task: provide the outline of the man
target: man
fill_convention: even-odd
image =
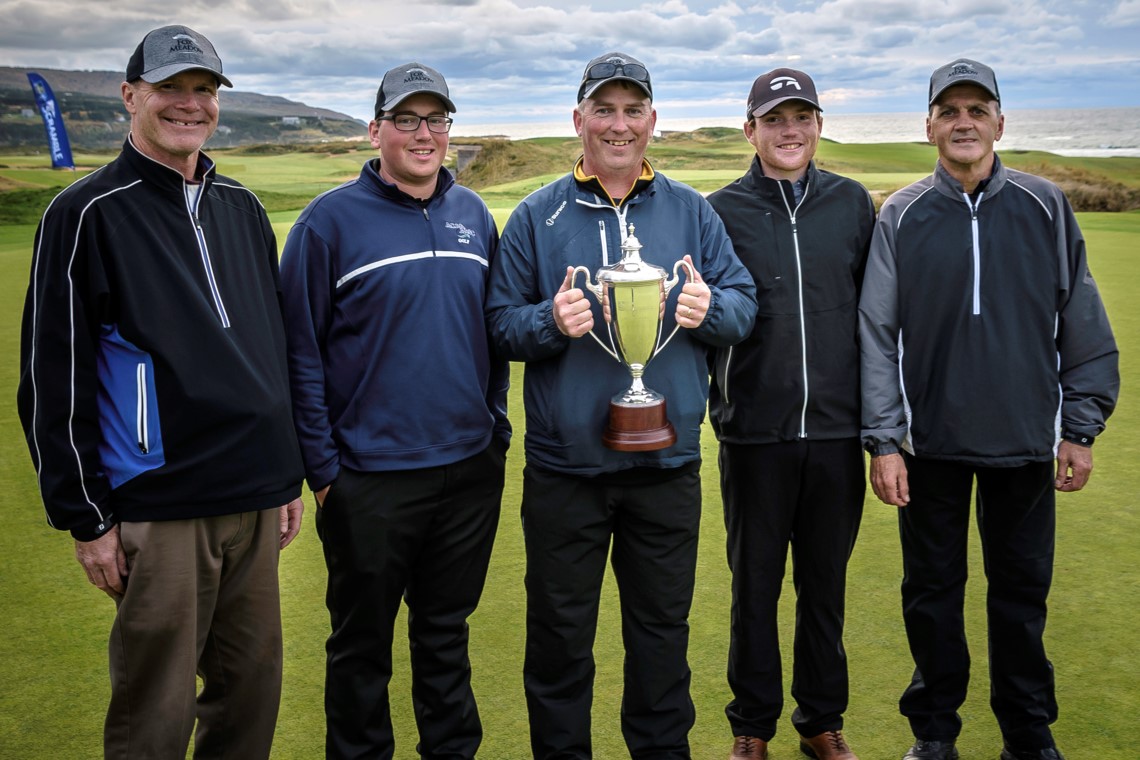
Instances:
[[[798,706],[792,717],[804,755],[832,760],[856,760],[841,732],[849,691],[843,640],[846,569],[860,523],[865,489],[859,406],[858,295],[874,221],[874,208],[868,192],[855,181],[818,169],[813,161],[823,124],[814,81],[802,71],[780,68],[757,77],[750,91],[743,130],[757,152],[747,175],[709,197],[757,285],[758,317],[751,335],[741,345],[717,351],[709,414],[720,443],[721,482],[733,595],[728,675],[734,698],[725,709],[735,737],[730,760],[765,759],[784,703],[777,613],[789,545],[792,553],[797,598],[792,692]]]
[[[977,517],[986,572],[991,704],[1004,738],[1002,760],[1061,760],[1049,727],[1057,717],[1053,672],[1042,643],[1053,564],[1056,490],[1070,492],[1084,487],[1092,468],[1091,446],[1114,408],[1119,386],[1117,348],[1097,289],[1088,268],[1084,240],[1066,197],[1048,180],[1006,168],[992,149],[1005,129],[995,72],[977,61],[959,59],[935,70],[930,80],[926,134],[939,152],[934,174],[892,195],[883,207],[875,231],[860,306],[863,382],[863,439],[872,456],[870,478],[877,497],[898,507],[904,569],[903,613],[916,671],[899,704],[917,739],[906,760],[953,759],[962,722],[957,712],[966,695],[970,663],[962,624],[971,487],[976,480]]]
[[[527,425],[522,514],[527,556],[527,637],[524,674],[533,755],[537,758],[591,758],[592,653],[601,584],[609,551],[620,593],[625,659],[621,726],[632,758],[689,758],[688,733],[694,721],[686,656],[701,503],[699,434],[707,397],[706,350],[740,341],[750,331],[755,312],[754,287],[711,207],[698,193],[656,172],[643,157],[656,123],[650,74],[636,58],[616,51],[591,60],[582,77],[573,118],[584,151],[572,172],[523,199],[508,221],[493,273],[487,306],[493,340],[507,359],[526,362],[524,389]],[[643,259],[668,268],[684,255],[699,273],[663,304],[664,335],[681,328],[648,366],[645,384],[664,395],[678,441],[667,449],[621,452],[602,445],[609,398],[630,385],[629,370],[586,334],[604,325],[603,308],[573,283],[573,266],[595,269],[616,262],[634,224]]]
[[[366,161],[358,178],[317,197],[300,216],[289,235],[282,261],[294,412],[307,478],[318,504],[317,525],[329,574],[327,600],[333,630],[328,640],[325,698],[327,758],[392,758],[394,749],[388,697],[395,621],[402,597],[407,602],[414,705],[422,758],[474,758],[483,734],[470,681],[467,620],[481,597],[497,525],[510,429],[505,410],[510,367],[490,356],[483,310],[488,268],[499,242],[495,224],[485,204],[444,169],[454,105],[442,74],[414,61],[387,71],[378,90],[368,136],[381,157]]]
[[[268,758],[278,712],[282,651],[277,569],[278,555],[299,530],[301,464],[292,427],[274,233],[256,196],[221,174],[201,148],[218,125],[218,84],[232,86],[209,39],[184,26],[166,26],[147,33],[127,65],[121,92],[132,129],[117,159],[63,191],[49,206],[37,231],[22,333],[19,407],[50,524],[76,538],[76,554],[90,581],[118,604],[110,639],[111,700],[105,724],[104,749],[106,758],[184,757],[196,721],[194,757]]]

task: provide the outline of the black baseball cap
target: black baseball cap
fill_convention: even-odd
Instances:
[[[747,102],[746,121],[761,116],[782,103],[791,100],[802,100],[822,112],[813,80],[804,72],[788,68],[778,68],[761,75],[753,83]]]
[[[442,74],[434,69],[416,62],[410,62],[391,69],[385,73],[377,93],[375,105],[375,116],[379,117],[386,111],[392,110],[401,102],[413,94],[424,93],[435,95],[443,102],[448,112],[453,112],[457,110],[449,95],[448,87]]]
[[[577,103],[590,97],[598,88],[612,81],[628,81],[638,86],[652,100],[652,85],[647,67],[634,57],[620,52],[611,52],[592,59],[586,66],[578,92]]]
[[[222,64],[211,42],[203,35],[185,26],[171,25],[152,30],[141,41],[129,61],[125,73],[126,82],[132,82],[138,79],[154,84],[165,80],[183,71],[197,69],[206,70],[213,74],[220,84],[233,88],[232,82],[222,74]]]
[[[928,106],[933,105],[941,94],[950,87],[961,84],[973,84],[987,91],[1000,105],[1001,101],[994,71],[984,64],[968,59],[960,58],[935,70],[930,79]]]

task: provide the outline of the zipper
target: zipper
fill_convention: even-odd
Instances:
[[[136,415],[137,441],[141,454],[149,454],[149,437],[147,407],[148,407],[146,373],[146,363],[138,363],[136,371],[137,392],[136,396],[137,402]]]
[[[971,215],[973,274],[972,315],[980,315],[980,236],[977,212],[985,192],[979,192],[976,202],[972,202],[968,194],[962,193],[965,199]]]
[[[804,305],[802,267],[801,256],[798,238],[798,227],[796,215],[808,192],[808,187],[806,183],[800,200],[793,209],[789,204],[783,186],[784,179],[780,181],[781,196],[789,216],[792,234],[797,276],[797,292],[799,308],[799,323],[801,346],[801,370],[803,386],[803,400],[801,408],[799,438],[806,438],[806,415],[809,399],[809,386],[806,350],[806,321]]]
[[[729,346],[724,366],[724,375],[722,393],[724,406],[729,406],[731,402],[729,394],[729,379],[730,375],[732,358],[734,346]]]
[[[205,184],[199,191],[194,205],[191,209],[188,202],[188,208],[195,230],[201,258],[211,295],[223,327],[228,329],[231,325],[219,289],[207,246],[201,221],[196,210],[203,194],[206,190]],[[187,192],[185,184],[183,193]]]

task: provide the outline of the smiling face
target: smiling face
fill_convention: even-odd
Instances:
[[[588,175],[596,175],[613,198],[620,199],[626,195],[642,172],[642,162],[656,123],[656,113],[648,96],[637,86],[624,81],[616,81],[604,85],[581,103],[574,113],[574,125],[583,145],[583,171]]]
[[[818,147],[822,126],[822,116],[815,107],[805,101],[791,100],[778,105],[763,115],[755,117],[744,125],[744,133],[755,149],[765,175],[772,178],[795,181],[803,176]]]
[[[990,93],[973,84],[961,84],[946,89],[930,109],[926,122],[928,140],[937,146],[940,161],[949,173],[966,186],[988,177],[992,168],[994,143],[1001,139],[1004,129],[1004,118],[996,101]]]
[[[415,131],[407,132],[398,130],[391,120],[373,120],[368,127],[372,147],[381,151],[380,175],[386,181],[395,185],[410,196],[421,199],[430,198],[434,192],[440,168],[446,158],[449,141],[449,134],[429,132],[427,121],[423,118]],[[440,99],[431,94],[417,93],[406,98],[384,116],[395,114],[414,114],[421,117],[436,116],[447,116],[446,107]]]
[[[131,132],[133,143],[143,154],[180,172],[188,179],[192,179],[197,165],[198,152],[217,127],[219,113],[218,82],[212,73],[202,70],[187,70],[155,84],[140,79],[121,85],[121,92],[124,104],[131,117]]]

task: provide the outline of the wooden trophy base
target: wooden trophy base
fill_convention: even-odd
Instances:
[[[648,403],[624,403],[617,401],[610,401],[608,423],[603,436],[603,444],[611,449],[623,451],[649,451],[667,448],[675,443],[677,438],[674,428],[667,418],[665,399]]]

